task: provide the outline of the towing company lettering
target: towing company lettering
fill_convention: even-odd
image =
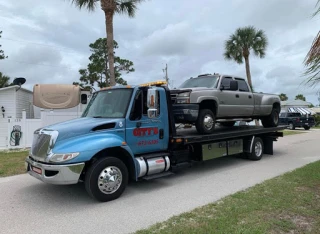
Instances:
[[[158,135],[158,131],[159,132],[157,127],[153,127],[149,128],[137,128],[133,130],[133,135],[136,137],[149,136]]]

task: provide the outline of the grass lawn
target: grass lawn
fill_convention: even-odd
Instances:
[[[0,177],[11,176],[13,175],[25,173],[24,162],[24,161],[28,154],[28,151],[22,151],[4,152],[0,151]]]
[[[285,130],[283,131],[284,135],[284,136],[293,135],[305,133],[307,132],[295,130]]]
[[[152,233],[179,233],[188,234],[193,233],[197,234],[220,233],[314,233],[320,233],[320,161],[270,180],[246,190],[227,197],[217,202],[196,209],[192,211],[172,218],[165,222],[157,224],[145,230],[138,231],[137,234]]]

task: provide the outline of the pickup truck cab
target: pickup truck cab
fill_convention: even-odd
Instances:
[[[313,116],[309,115],[310,116],[304,116],[300,114],[302,113],[296,112],[281,112],[280,114],[279,121],[279,125],[282,125],[289,126],[289,129],[293,130],[298,127],[303,128],[308,131],[311,127],[315,126],[315,119]]]
[[[247,126],[216,130],[215,134],[207,135],[198,134],[194,129],[176,130],[169,88],[163,86],[164,82],[154,82],[135,86],[116,86],[94,92],[82,116],[79,118],[43,127],[35,131],[32,145],[29,155],[26,159],[26,171],[32,176],[46,183],[61,185],[75,184],[79,182],[84,182],[85,188],[89,195],[98,200],[104,202],[116,199],[123,193],[129,181],[150,180],[174,174],[178,169],[187,168],[196,163],[204,162],[220,157],[239,154],[251,160],[260,160],[264,154],[273,154],[273,142],[283,135],[281,131],[286,127],[267,128]],[[59,92],[48,86],[50,97]],[[71,93],[68,97],[79,96]]]
[[[261,120],[264,127],[274,127],[278,125],[279,115],[281,108],[279,95],[252,92],[245,79],[236,76],[216,74],[210,74],[200,75],[195,78],[191,78],[187,80],[177,89],[171,91],[171,95],[176,121],[180,123],[194,124],[200,134],[210,134],[214,132],[215,124],[219,123],[224,126],[233,127],[236,121],[245,121],[250,122],[255,119]]]

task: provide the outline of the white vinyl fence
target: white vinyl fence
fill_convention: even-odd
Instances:
[[[80,117],[81,113],[75,112],[47,112],[41,111],[41,119],[27,119],[25,110],[22,113],[22,118],[20,119],[6,118],[8,119],[0,119],[0,149],[25,148],[31,147],[33,138],[33,133],[36,129],[53,124],[73,119]]]

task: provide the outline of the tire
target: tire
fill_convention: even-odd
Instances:
[[[295,129],[295,125],[294,127],[293,123],[289,123],[289,128],[290,130],[294,130]]]
[[[306,130],[309,130],[310,128],[310,126],[304,126],[305,131]]]
[[[262,139],[258,137],[255,137],[252,146],[252,152],[247,154],[248,159],[255,161],[257,161],[261,159],[263,155],[264,149],[264,145]]]
[[[270,115],[266,117],[262,118],[262,124],[265,128],[272,127],[277,127],[279,123],[279,113],[277,109],[273,108]]]
[[[196,122],[196,128],[199,134],[211,134],[214,132],[216,119],[214,114],[211,110],[207,109],[201,109],[199,112],[198,118]]]
[[[228,122],[224,122],[220,123],[222,126],[227,127],[233,127],[235,123],[235,121],[232,121]]]
[[[89,195],[93,198],[101,202],[106,202],[117,199],[121,196],[125,189],[128,183],[128,170],[124,163],[119,159],[112,157],[108,157],[106,158],[102,158],[93,163],[90,167],[86,173],[85,180],[85,188]],[[100,183],[104,189],[108,188],[110,191],[101,192],[99,184],[98,186],[99,177],[107,179],[108,176],[112,176],[112,172],[114,172],[118,175],[119,181],[115,178],[111,178],[111,182],[110,183],[110,179],[108,185],[105,180]],[[117,180],[115,182],[112,181],[113,179]],[[116,182],[120,182],[120,184],[116,183]],[[110,187],[104,187],[109,186]]]

